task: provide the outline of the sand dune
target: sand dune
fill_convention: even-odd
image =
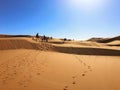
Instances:
[[[31,40],[31,42],[27,40],[25,39],[27,38],[23,39],[24,38],[20,39],[22,38],[17,39],[17,38],[10,39],[4,38],[5,39],[0,39],[0,50],[4,50],[15,49],[27,49],[40,50],[48,50],[53,47],[52,46],[52,45],[44,43],[38,43],[40,44],[37,43],[33,43]],[[29,38],[28,37],[28,39],[29,39]]]
[[[97,48],[93,48],[96,46],[100,46],[96,43],[92,43],[92,41],[90,45],[90,42],[86,43],[88,42],[83,42],[77,43],[79,42],[73,42],[74,45],[76,45],[76,44],[80,46],[80,45],[85,46],[93,46],[91,47],[75,47],[71,46],[72,42],[69,42],[69,45],[68,42],[63,43],[66,45],[61,46],[57,46],[42,42],[41,43],[37,43],[29,42],[28,40],[20,39],[0,39],[0,50],[4,50],[15,49],[26,49],[41,50],[46,50],[59,52],[64,53],[72,54],[85,55],[99,55],[118,56],[120,55],[120,51],[118,50],[107,49]],[[67,47],[64,46],[67,45]],[[92,54],[91,52],[92,50]],[[58,45],[58,42],[57,43]]]
[[[107,43],[107,45],[112,46],[120,46],[120,40],[117,40]]]
[[[92,38],[87,41],[93,41],[101,43],[108,43],[118,40],[120,40],[120,36],[116,36],[118,37],[108,38]]]
[[[76,41],[66,42],[62,43],[62,41],[56,39],[52,41],[49,42],[51,43],[37,42],[31,40],[33,39],[29,38],[1,38],[0,41],[0,90],[120,90],[120,84],[119,86],[120,80],[120,69],[119,71],[120,65],[120,49],[119,47],[115,47],[107,46],[103,44],[88,42],[80,42]]]

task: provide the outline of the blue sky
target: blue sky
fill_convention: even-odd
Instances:
[[[63,37],[80,40],[81,39],[87,39],[93,37],[111,37],[115,36],[120,35],[120,0],[0,0],[0,33],[3,34],[28,34],[33,35],[39,32],[40,35],[47,35],[59,38],[65,38]]]

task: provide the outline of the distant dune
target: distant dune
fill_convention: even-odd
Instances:
[[[91,38],[86,41],[90,41],[97,42],[108,39],[110,38],[99,38],[93,37],[95,38]]]
[[[116,36],[118,37],[108,38],[92,38],[87,41],[93,41],[101,43],[108,43],[116,40],[120,40],[120,36]]]
[[[109,46],[120,46],[120,40],[115,40],[106,44]]]

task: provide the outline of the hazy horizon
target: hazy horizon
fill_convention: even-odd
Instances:
[[[41,35],[46,35],[58,38],[68,38],[72,39],[83,40],[88,39],[92,37],[112,37],[120,35],[120,5],[119,7],[120,1],[118,0],[48,0],[0,0],[0,34],[25,34],[34,35],[38,32]]]

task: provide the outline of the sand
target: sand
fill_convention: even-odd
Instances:
[[[73,41],[69,42],[61,43],[63,41],[57,40],[50,41],[51,43],[34,42],[31,38],[1,38],[0,41],[0,90],[120,90],[120,77],[119,79],[120,73],[120,47],[114,46],[107,46],[103,44],[84,41],[83,42]]]

